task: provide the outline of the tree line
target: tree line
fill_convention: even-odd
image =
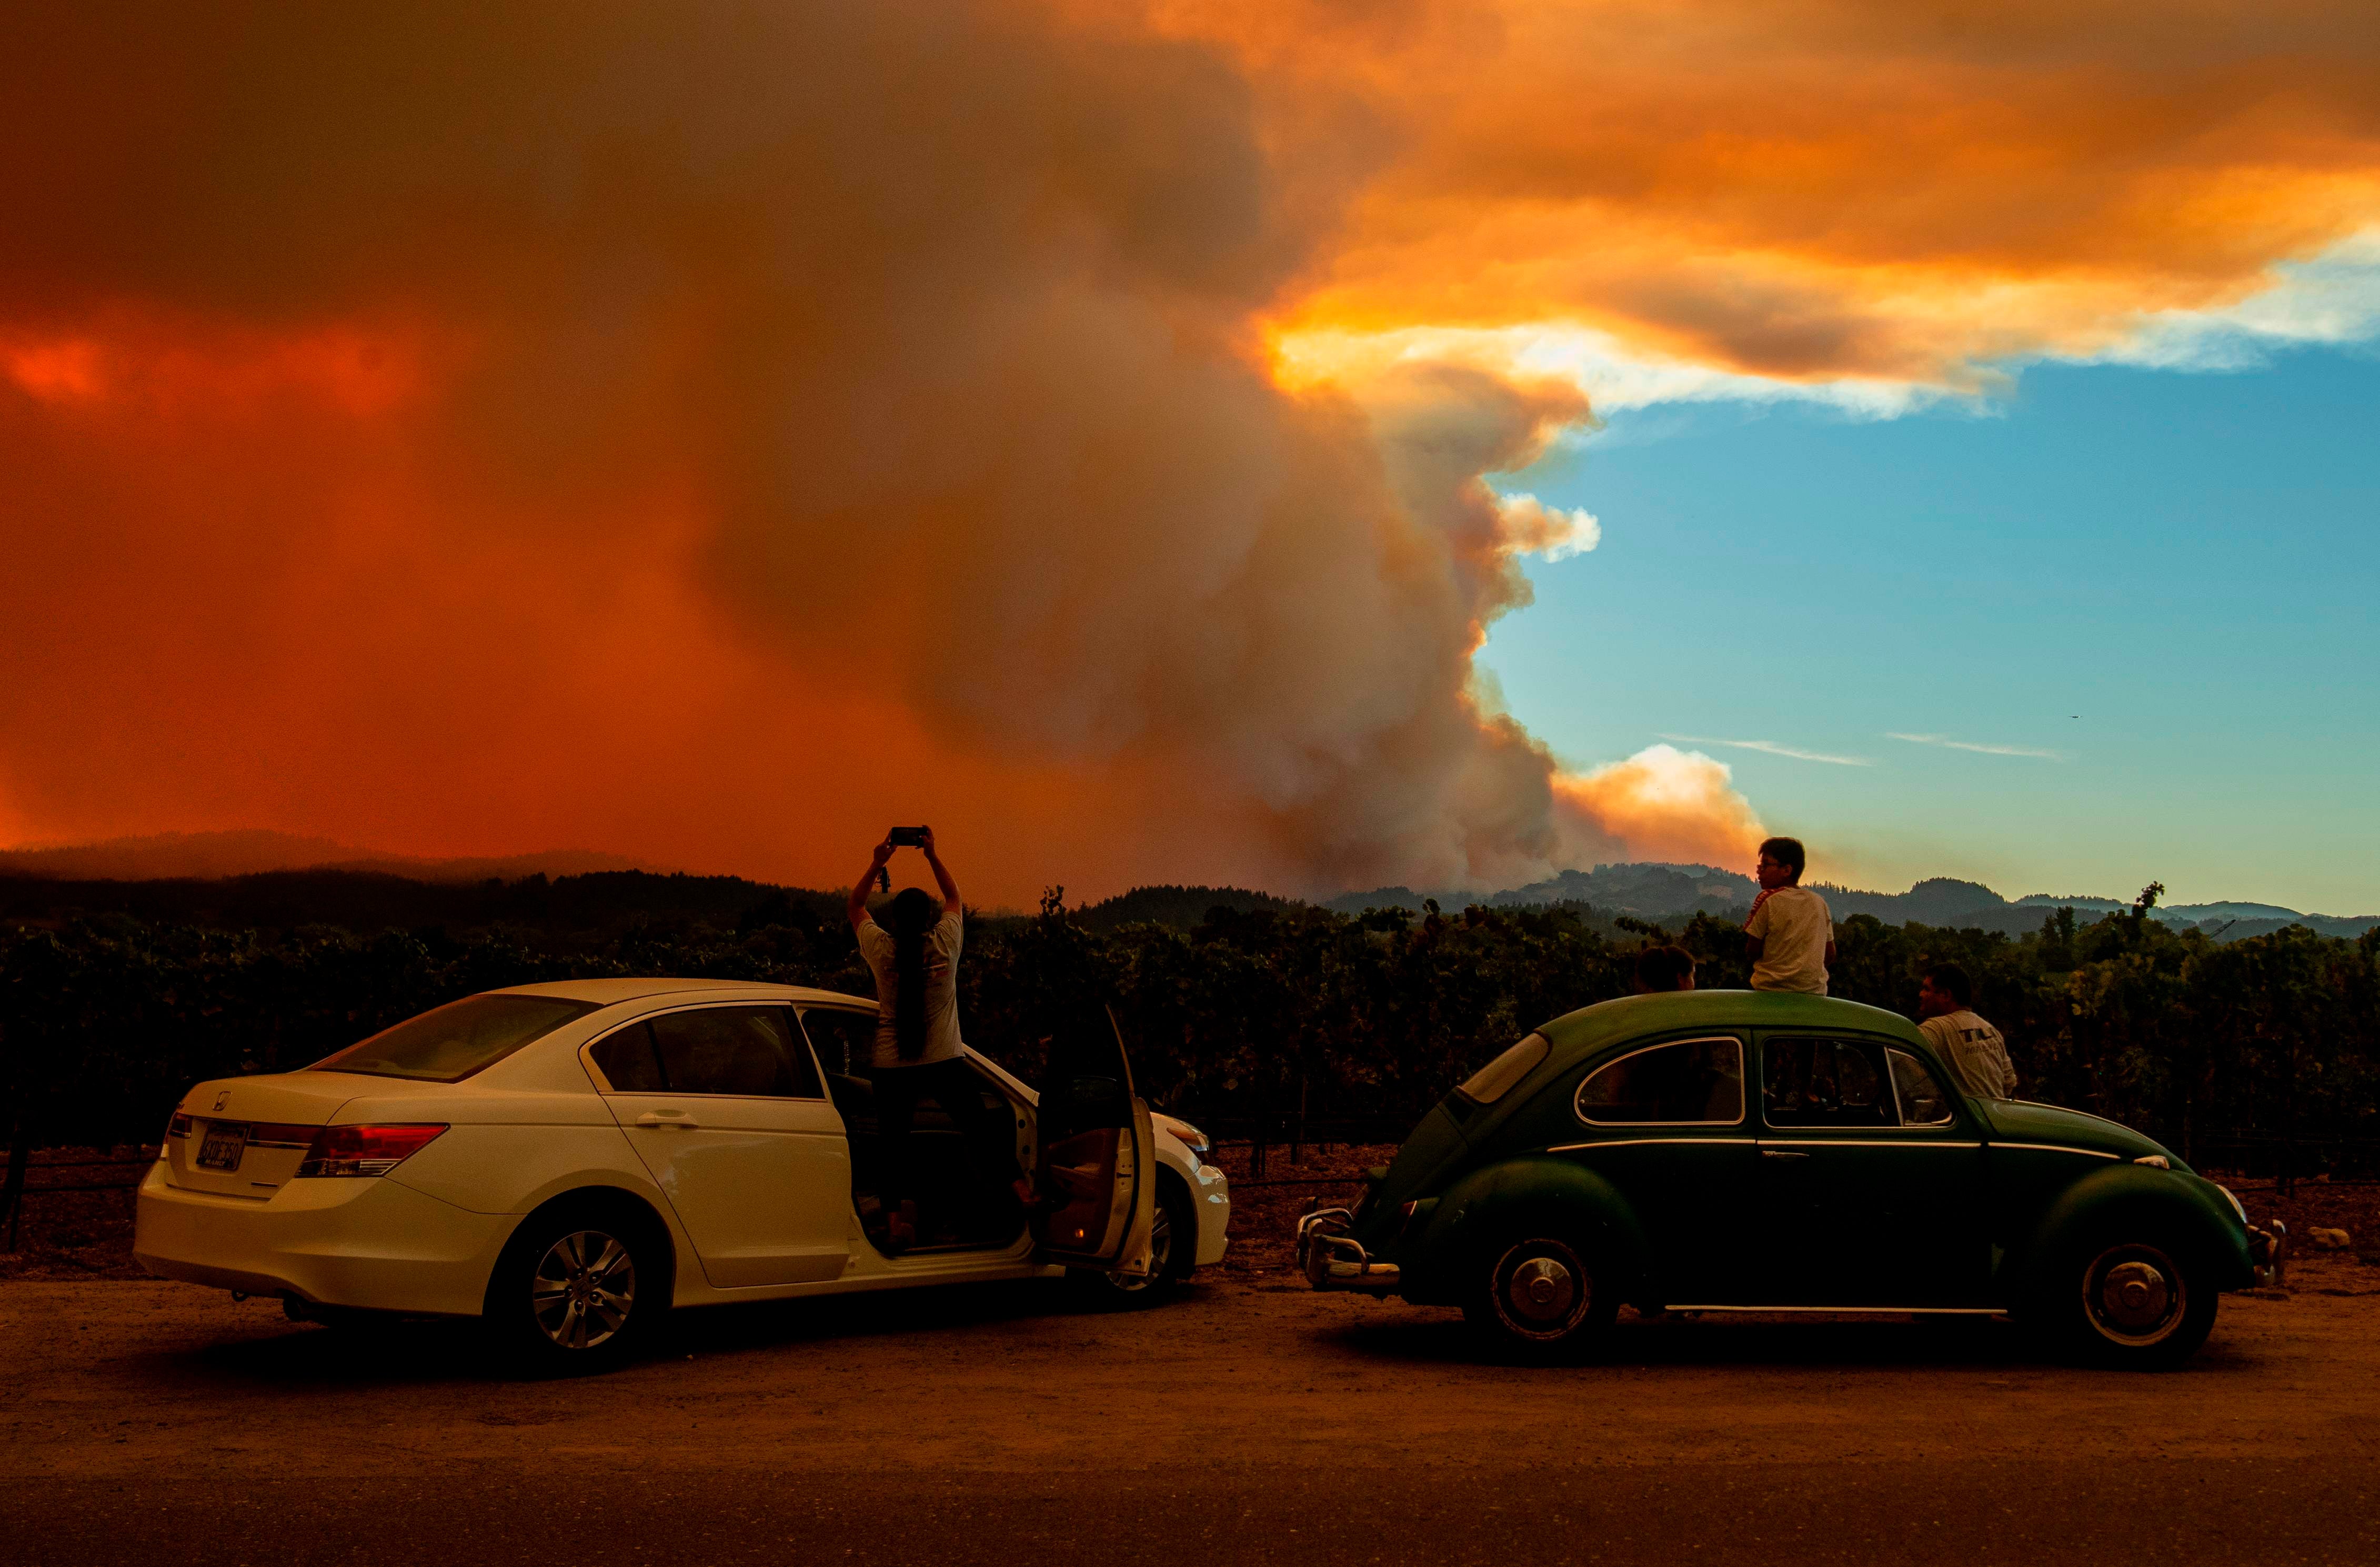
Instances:
[[[1287,1136],[1300,1116],[1316,1128],[1359,1122],[1390,1137],[1474,1069],[1545,1020],[1629,991],[1634,954],[1647,940],[1677,941],[1696,955],[1704,988],[1747,983],[1740,929],[1704,914],[1673,929],[1571,907],[1376,910],[1352,917],[1304,906],[1212,909],[1194,927],[1139,922],[1100,931],[1075,917],[1053,888],[1036,915],[976,919],[961,963],[962,1014],[969,1041],[1032,1080],[1049,1020],[1086,994],[1111,999],[1123,1025],[1144,1094],[1179,1113]],[[833,898],[773,892],[733,920],[657,917],[578,936],[499,926],[452,935],[443,927],[366,933],[314,924],[265,931],[138,920],[120,914],[0,928],[0,1080],[16,1144],[35,1146],[152,1143],[185,1087],[206,1077],[297,1068],[419,1011],[480,990],[556,978],[664,974],[810,985],[868,996],[873,989]],[[1955,959],[1977,980],[1977,1009],[2005,1032],[2024,1097],[2069,1105],[2139,1126],[2197,1163],[2272,1171],[2288,1153],[2301,1172],[2368,1167],[2380,1120],[2380,929],[2349,941],[2292,928],[2225,945],[2147,917],[2159,888],[2130,908],[2086,922],[2061,909],[2022,937],[1851,918],[1839,925],[1834,994],[1909,1014],[1925,964]]]

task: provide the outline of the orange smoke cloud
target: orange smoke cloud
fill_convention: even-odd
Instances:
[[[1877,378],[1968,385],[1991,360],[2042,351],[2095,351],[2125,337],[2145,311],[2225,307],[2273,282],[2272,269],[2380,224],[2380,19],[2350,0],[2143,7],[2118,0],[1966,6],[1878,0],[1537,0],[1362,7],[1260,0],[1180,0],[1164,13],[1177,33],[1222,41],[1281,100],[1357,93],[1398,153],[1354,199],[1345,226],[1277,325],[1292,342],[1406,330],[1564,322],[1601,330],[1645,353],[1787,379]]]
[[[1132,879],[1236,880],[1283,888],[1507,882],[1620,854],[1738,860],[1758,826],[1717,764],[1659,748],[1579,778],[1469,693],[1486,627],[1528,598],[1519,554],[1590,546],[1594,520],[1488,491],[1588,409],[1576,389],[1444,364],[1373,362],[1360,377],[1283,379],[1281,344],[1298,334],[1570,321],[1648,346],[1782,374],[1956,374],[1990,346],[2084,338],[2139,303],[2216,298],[2368,216],[2369,104],[2348,90],[2366,37],[2318,49],[2309,10],[2247,69],[2181,28],[2141,59],[2125,19],[2006,27],[1961,43],[1920,18],[1821,5],[1789,21],[1748,6],[1472,8],[655,6],[280,10],[235,4],[20,18],[0,59],[0,529],[12,566],[0,579],[0,803],[46,837],[265,825],[420,853],[492,853],[566,843],[824,884],[892,820],[928,819],[967,853],[970,894],[1023,902],[1049,879],[1097,893]]]

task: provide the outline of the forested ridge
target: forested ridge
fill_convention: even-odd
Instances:
[[[387,878],[239,879],[272,884],[157,883],[108,912],[17,917],[0,924],[0,1079],[9,1123],[41,1146],[151,1142],[186,1086],[210,1076],[294,1068],[426,1007],[498,985],[589,976],[674,975],[774,981],[872,993],[835,895],[734,881],[629,873],[432,889]],[[1041,1019],[1065,998],[1094,992],[1114,1000],[1152,1101],[1227,1124],[1404,1121],[1520,1034],[1572,1009],[1626,993],[1633,954],[1646,940],[1676,938],[1698,956],[1705,988],[1745,984],[1741,929],[1706,913],[1668,929],[1577,907],[1374,910],[1354,916],[1236,893],[1193,924],[1084,918],[1053,889],[1038,914],[976,917],[960,970],[967,1039],[1031,1078]],[[2025,1097],[2070,1105],[2138,1125],[2198,1162],[2270,1171],[2290,1141],[2299,1172],[2366,1168],[2380,1127],[2380,930],[2350,941],[2296,927],[2227,943],[2150,918],[2154,887],[2131,908],[2088,919],[2060,909],[2023,934],[1842,920],[1833,993],[1908,1014],[1925,963],[1955,958],[1978,979],[1978,1009],[2006,1032]],[[416,917],[408,927],[335,924],[309,910],[356,915],[378,907]],[[1142,904],[1173,912],[1202,890],[1169,888]]]

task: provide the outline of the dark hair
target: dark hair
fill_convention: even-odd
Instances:
[[[1933,984],[1936,989],[1949,995],[1961,1009],[1970,1006],[1974,996],[1972,979],[1962,966],[1951,961],[1928,965],[1923,971],[1923,978]]]
[[[1790,869],[1796,883],[1806,867],[1806,856],[1803,844],[1797,839],[1787,837],[1772,837],[1763,841],[1757,852]]]
[[[1634,980],[1650,992],[1680,990],[1694,973],[1695,963],[1691,954],[1676,944],[1647,946],[1637,954],[1634,966]]]
[[[897,1053],[903,1061],[917,1061],[926,1049],[926,995],[927,964],[924,941],[938,922],[941,909],[929,893],[915,887],[905,889],[892,898],[887,909],[889,927],[895,941],[895,988],[893,1014]]]

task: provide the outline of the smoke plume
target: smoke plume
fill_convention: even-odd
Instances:
[[[0,524],[12,564],[0,585],[0,801],[45,836],[265,825],[430,854],[576,844],[813,881],[845,879],[887,821],[932,819],[979,896],[1026,897],[1043,880],[1240,879],[1282,887],[1506,881],[1630,852],[1736,856],[1757,826],[1716,764],[1659,748],[1621,770],[1572,780],[1520,726],[1473,700],[1472,662],[1490,621],[1527,599],[1517,553],[1591,545],[1593,523],[1488,489],[1588,410],[1576,390],[1427,366],[1293,393],[1269,372],[1264,322],[1313,273],[1354,192],[1395,142],[1354,100],[1315,99],[1330,153],[1287,158],[1245,69],[1214,45],[1019,6],[671,4],[276,7],[25,7],[0,43]]]

